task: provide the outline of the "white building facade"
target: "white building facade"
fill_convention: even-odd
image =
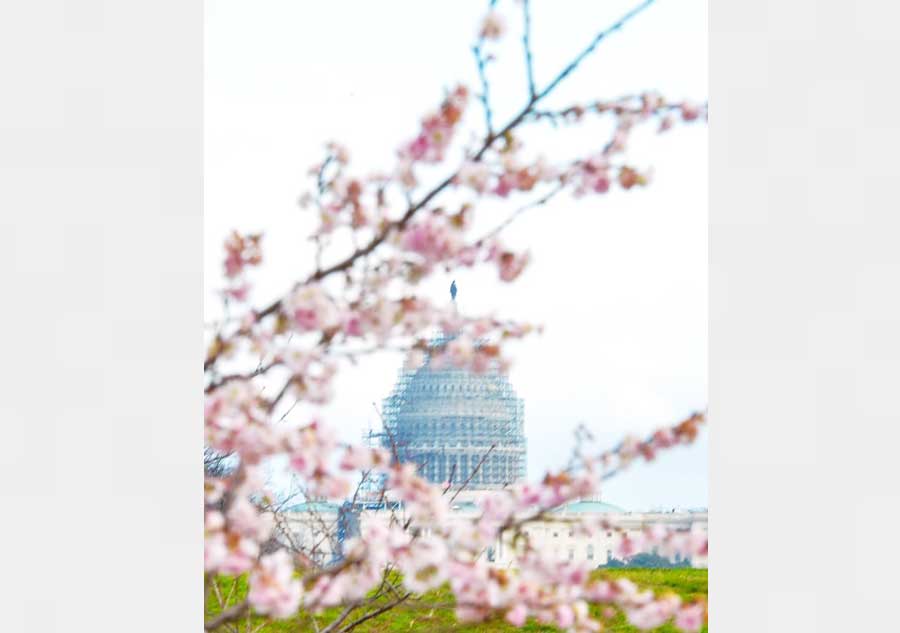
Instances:
[[[531,544],[545,556],[555,560],[579,562],[600,568],[615,557],[624,534],[635,538],[653,526],[661,526],[669,530],[701,532],[706,536],[708,529],[707,511],[629,512],[596,500],[581,500],[567,505],[552,513],[550,519],[528,523],[523,529]],[[369,522],[388,522],[398,517],[404,521],[402,509],[362,509],[353,510],[329,503],[313,503],[296,506],[281,514],[279,522],[280,538],[285,544],[308,553],[316,563],[325,564],[340,559],[342,540],[353,536]],[[482,554],[490,564],[508,568],[516,568],[516,551],[508,535],[499,539]],[[474,521],[480,516],[480,508],[471,501],[462,501],[453,507],[450,521]],[[707,567],[707,556],[685,560],[669,558],[671,562],[703,568]],[[609,522],[610,528],[592,530],[590,535],[576,526],[586,521],[595,525],[603,521]]]

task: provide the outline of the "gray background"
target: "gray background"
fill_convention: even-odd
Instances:
[[[202,189],[202,4],[191,0],[48,2],[0,2],[0,241],[0,268],[3,311],[0,416],[0,562],[0,631],[200,631],[202,619],[202,467],[197,457],[202,443],[201,299]]]
[[[34,2],[0,7],[0,188],[3,315],[0,469],[3,631],[197,631],[201,620],[201,372],[201,130],[202,14],[198,2]],[[710,381],[711,631],[872,631],[896,613],[898,493],[896,388],[900,355],[896,175],[896,9],[886,3],[715,2],[710,11]]]
[[[710,7],[710,368],[710,630],[718,632],[771,631],[865,631],[897,628],[896,571],[900,562],[895,536],[900,513],[896,451],[898,432],[897,394],[900,335],[897,168],[898,129],[896,68],[898,49],[896,4],[875,2],[713,2]]]

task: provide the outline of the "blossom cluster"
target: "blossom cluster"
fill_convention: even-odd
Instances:
[[[436,112],[430,114],[423,118],[420,132],[415,138],[400,149],[399,154],[402,160],[412,163],[418,162],[425,163],[438,163],[444,159],[445,152],[453,138],[457,125],[462,119],[469,97],[469,90],[464,85],[457,85],[448,94]]]
[[[578,104],[556,111],[537,111],[533,113],[534,118],[549,120],[553,122],[576,123],[580,122],[589,114],[605,115],[610,114],[616,118],[616,126],[629,128],[640,121],[657,120],[659,133],[669,131],[677,121],[688,123],[708,119],[708,105],[690,101],[670,102],[657,92],[646,92],[635,95],[629,95],[610,101],[598,101],[584,105]]]
[[[479,194],[492,194],[505,199],[513,192],[529,192],[542,183],[551,183],[559,179],[562,172],[548,163],[542,158],[529,162],[522,161],[514,151],[518,146],[513,145],[500,155],[495,164],[490,164],[485,161],[468,160],[462,164],[454,177],[455,183]]]
[[[495,10],[491,10],[483,17],[479,30],[479,38],[487,40],[497,40],[501,38],[506,31],[506,22],[502,14]]]
[[[605,469],[616,471],[620,470],[631,464],[635,459],[643,459],[648,462],[653,460],[659,451],[671,448],[680,445],[686,445],[692,443],[700,432],[700,426],[705,423],[705,415],[701,413],[695,413],[673,427],[661,428],[643,441],[633,436],[626,437],[616,449],[602,454],[599,459]]]
[[[225,295],[238,301],[246,301],[251,284],[246,279],[245,271],[249,267],[258,266],[262,261],[261,234],[254,234],[242,235],[234,230],[225,241],[226,256],[224,262],[224,270],[225,276],[228,281],[228,286],[225,290]]]

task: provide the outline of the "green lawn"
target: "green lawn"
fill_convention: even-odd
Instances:
[[[437,633],[441,631],[511,633],[518,630],[555,632],[556,628],[536,623],[532,619],[521,629],[516,629],[499,618],[485,623],[463,624],[456,623],[452,609],[431,609],[421,603],[446,603],[453,600],[448,590],[441,589],[426,595],[418,605],[402,605],[363,623],[353,631],[364,633],[407,633],[411,631],[425,631]],[[624,577],[630,579],[640,587],[652,589],[657,593],[674,592],[687,600],[700,597],[706,599],[708,575],[705,569],[676,568],[672,569],[614,569],[598,571],[598,575],[613,578]],[[291,619],[269,623],[259,629],[255,628],[263,621],[254,617],[250,617],[249,628],[247,618],[239,624],[237,631],[257,630],[261,633],[293,633],[317,630],[307,615],[299,615]],[[623,615],[619,614],[603,630],[617,633],[636,632],[636,628],[626,625]],[[240,577],[227,604],[234,604],[246,594],[246,578]],[[320,628],[332,621],[340,609],[330,609],[316,617]],[[220,587],[224,599],[232,589],[233,579],[221,579]],[[206,614],[211,615],[219,611],[217,598],[211,595]],[[660,633],[677,631],[673,626],[667,625],[658,629]],[[348,623],[366,612],[361,611],[350,616]],[[227,627],[220,627],[220,631],[229,631]]]

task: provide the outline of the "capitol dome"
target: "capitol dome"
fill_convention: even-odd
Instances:
[[[517,395],[505,375],[495,367],[481,373],[449,367],[434,367],[427,356],[419,368],[401,370],[393,392],[383,403],[384,430],[380,435],[382,446],[397,452],[400,461],[416,463],[422,476],[432,483],[452,483],[455,488],[469,479],[466,490],[492,490],[523,480],[526,473],[526,442],[524,434],[524,403]],[[444,345],[454,336],[442,334],[431,341],[431,350]]]

